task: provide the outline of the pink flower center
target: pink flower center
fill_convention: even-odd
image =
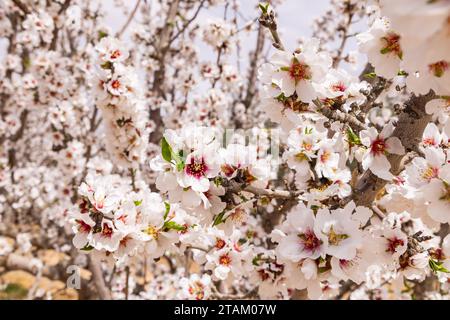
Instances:
[[[78,231],[82,233],[89,233],[91,229],[91,226],[85,223],[84,221],[80,220],[76,220],[76,221],[78,225]]]
[[[379,51],[383,54],[392,53],[393,53],[399,57],[401,59],[402,59],[403,53],[400,46],[399,39],[400,41],[400,36],[397,34],[390,32],[392,33],[389,33],[384,37],[382,39],[385,43],[384,47]]]
[[[269,274],[264,270],[259,270],[258,273],[260,277],[261,280],[264,281],[268,279],[269,278]]]
[[[346,88],[346,87],[342,82],[338,82],[340,83],[334,84],[332,85],[331,88],[333,91],[338,92],[345,92]]]
[[[189,164],[186,165],[185,170],[186,174],[193,176],[198,179],[204,176],[207,171],[208,171],[208,167],[205,162],[203,157],[200,162],[196,162],[196,160],[192,157]]]
[[[232,175],[235,171],[235,170],[232,166],[227,164],[223,164],[221,167],[222,172],[228,177],[232,176]]]
[[[225,245],[226,244],[224,240],[219,238],[217,238],[215,246],[218,249],[222,249]]]
[[[430,166],[425,170],[423,171],[422,176],[423,179],[429,182],[432,179],[438,177],[439,171],[439,169],[434,167],[430,167]]]
[[[111,238],[113,233],[113,229],[106,224],[104,224],[103,227],[102,232],[102,236],[107,238]]]
[[[387,239],[388,243],[388,248],[387,246],[386,252],[394,253],[397,251],[397,247],[402,246],[404,245],[404,241],[401,239],[396,238],[398,237],[393,237],[395,238]]]
[[[122,247],[126,247],[128,242],[129,242],[130,238],[129,236],[125,236],[124,238],[120,240],[120,246]]]
[[[395,176],[393,180],[394,184],[399,185],[399,186],[404,185],[405,181],[406,180],[399,176],[396,177]]]
[[[315,251],[316,249],[320,247],[321,243],[321,242],[311,230],[307,230],[305,233],[298,235],[301,240],[301,244],[302,244],[304,249],[311,252]]]
[[[297,82],[302,80],[306,80],[311,78],[311,75],[309,66],[294,59],[294,60],[290,67],[289,66],[289,71],[288,71],[291,78],[295,80]]]
[[[191,286],[190,285],[188,290],[190,294],[195,295],[196,300],[202,300],[204,297],[204,287],[202,283],[198,281],[196,281]]]
[[[113,80],[111,83],[111,87],[114,89],[118,89],[120,86],[120,82],[117,80]]]
[[[321,155],[320,157],[320,161],[323,163],[325,163],[330,159],[331,155],[332,154],[328,151],[324,151]]]
[[[116,59],[121,56],[121,52],[119,50],[115,50],[111,53],[110,58],[112,59]]]
[[[231,262],[231,257],[227,254],[223,254],[225,255],[220,256],[219,261],[220,264],[226,266],[228,266]]]
[[[422,142],[423,142],[423,144],[428,146],[432,146],[436,145],[436,140],[435,142],[434,138],[424,138]]]
[[[428,66],[429,68],[430,73],[437,77],[442,77],[447,70],[449,69],[449,65],[447,61],[442,60],[442,61],[437,62]]]
[[[379,155],[384,153],[386,149],[386,144],[385,140],[379,137],[373,141],[371,147],[371,152],[375,155]]]

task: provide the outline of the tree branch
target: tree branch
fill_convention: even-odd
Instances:
[[[30,11],[26,5],[24,4],[19,0],[12,0],[13,3],[25,14],[29,14],[30,12]]]
[[[100,299],[105,300],[111,300],[111,294],[105,283],[102,270],[101,269],[101,263],[99,259],[95,256],[90,254],[89,259],[89,267],[92,273],[94,283],[99,295]]]
[[[410,99],[405,103],[405,109],[400,115],[395,129],[392,136],[398,137],[402,143],[407,153],[413,151],[421,140],[423,132],[428,123],[433,119],[425,111],[425,107],[426,103],[434,98],[435,94],[432,92],[423,96],[418,96],[412,95]],[[373,202],[378,194],[385,186],[389,182],[376,176],[368,169],[357,181],[352,197],[356,204],[364,206],[371,207]],[[401,166],[404,155],[389,154],[388,159],[391,165],[391,170],[394,175],[398,175],[403,167]],[[347,202],[351,200],[347,198]]]
[[[163,89],[164,80],[165,76],[165,62],[167,53],[170,46],[170,37],[173,27],[173,22],[177,14],[179,5],[179,0],[173,0],[170,4],[166,20],[165,27],[162,29],[159,42],[156,46],[155,51],[157,52],[158,56],[159,67],[154,73],[152,90],[160,97],[164,97],[165,95]],[[160,112],[159,107],[155,110],[151,110],[150,115],[151,120],[155,121],[155,131],[151,133],[150,138],[150,142],[158,144],[162,136],[162,129],[163,123]]]
[[[256,81],[257,69],[259,57],[264,47],[264,41],[265,39],[263,29],[263,27],[260,23],[258,30],[256,46],[255,50],[251,59],[250,67],[250,71],[248,79],[248,84],[245,98],[243,102],[247,110],[251,106],[252,100],[255,94]]]
[[[260,24],[265,27],[269,30],[272,36],[273,40],[273,46],[278,49],[282,51],[286,50],[285,49],[280,38],[278,34],[277,28],[277,24],[275,20],[275,15],[273,10],[270,10],[270,12],[262,12],[260,17],[259,20]]]
[[[184,23],[182,28],[173,36],[170,39],[169,43],[171,43],[175,40],[182,34],[184,33],[184,32],[187,28],[197,17],[200,11],[203,7],[206,1],[207,0],[201,0],[201,1],[195,12],[193,16]]]
[[[137,0],[134,8],[129,16],[127,20],[120,30],[117,32],[116,37],[119,38],[120,38],[122,34],[123,34],[130,24],[134,17],[139,7],[141,0]]]

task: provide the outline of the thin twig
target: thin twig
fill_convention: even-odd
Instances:
[[[12,0],[12,1],[23,13],[28,14],[30,13],[30,11],[26,5],[24,4],[19,0]]]
[[[260,17],[259,20],[260,24],[265,27],[269,30],[272,36],[273,40],[273,46],[278,49],[282,51],[286,50],[285,49],[280,38],[278,34],[277,28],[277,24],[275,20],[275,15],[273,10],[270,10],[270,12],[262,12]]]
[[[127,20],[120,30],[120,31],[117,32],[116,37],[119,39],[128,27],[133,19],[139,7],[141,0],[137,0],[134,8],[129,16]]]
[[[94,283],[99,295],[100,299],[105,300],[111,300],[111,294],[105,283],[105,282],[101,268],[101,263],[99,259],[94,255],[90,255],[90,258],[89,267],[92,273]]]
[[[179,37],[187,28],[197,17],[200,11],[203,7],[206,1],[207,0],[201,0],[201,1],[194,14],[191,18],[186,21],[182,27],[175,35],[170,38],[169,43],[171,43]]]

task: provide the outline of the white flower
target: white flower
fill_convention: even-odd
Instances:
[[[214,246],[212,250],[206,254],[207,263],[205,265],[206,270],[213,270],[213,274],[216,279],[225,280],[230,276],[237,277],[243,274],[245,270],[245,261],[248,260],[249,250],[244,246],[239,243],[239,241],[242,237],[241,231],[235,229],[229,239],[219,232],[218,235],[222,237],[214,237]]]
[[[427,210],[431,218],[441,223],[450,223],[450,164],[446,164],[441,170],[438,177],[431,180],[431,181],[427,186],[423,188],[425,198],[429,203]]]
[[[355,256],[351,259],[340,259],[336,257],[332,257],[330,262],[331,266],[331,273],[336,277],[343,280],[351,280],[358,284],[362,282],[366,279],[365,273],[371,262],[371,261],[375,261],[374,253],[370,250],[370,246],[366,244],[372,240],[367,236],[362,239],[363,243],[361,247],[357,249]]]
[[[200,192],[204,192],[208,191],[210,184],[209,178],[213,178],[217,176],[219,171],[219,164],[215,154],[217,151],[213,145],[204,147],[202,151],[195,151],[189,154],[186,158],[183,174],[179,181],[184,188],[191,187],[195,191]]]
[[[114,179],[110,176],[88,176],[85,182],[82,183],[79,188],[79,194],[87,198],[92,206],[98,211],[107,214],[114,210],[118,207],[120,199],[120,195],[118,190],[114,186]]]
[[[116,63],[125,61],[129,57],[129,53],[127,49],[121,41],[116,38],[112,37],[104,37],[96,47],[96,49],[102,62],[107,62]]]
[[[117,230],[114,226],[112,222],[107,220],[103,220],[101,227],[101,231],[93,233],[90,243],[95,249],[100,251],[105,250],[111,252],[115,251],[119,246],[120,241],[123,237],[123,233]]]
[[[389,229],[384,229],[382,234],[381,241],[381,246],[379,249],[378,253],[387,263],[391,263],[393,260],[397,259],[406,251],[408,242],[407,235],[399,228],[392,229],[388,228]]]
[[[351,104],[355,103],[359,105],[365,101],[366,97],[360,92],[363,90],[368,90],[370,86],[366,81],[359,82],[355,77],[353,77],[344,70],[339,70],[331,69],[327,74],[323,82],[315,86],[317,91],[321,94],[321,98],[324,103],[329,103],[333,104],[335,100],[343,103],[342,107],[345,111],[349,111]]]
[[[383,179],[387,180],[391,180],[394,176],[389,172],[391,165],[386,156],[386,154],[404,154],[405,150],[400,141],[397,137],[390,137],[395,129],[392,123],[388,123],[379,134],[376,129],[372,127],[367,130],[360,131],[361,142],[368,148],[362,158],[362,165],[365,170],[370,169],[374,174]]]
[[[313,39],[305,44],[299,49],[300,53],[296,52],[292,54],[283,51],[275,53],[270,62],[275,65],[277,68],[271,77],[272,81],[287,98],[296,92],[299,99],[304,102],[310,102],[318,96],[312,84],[314,82],[318,82],[322,80],[331,64],[331,59],[325,52],[318,52],[318,39]]]
[[[239,169],[244,169],[250,166],[255,164],[257,160],[257,153],[256,146],[247,146],[240,144],[231,143],[224,149],[219,149],[220,158],[222,161],[221,167],[221,171],[226,177],[230,179],[235,177]]]
[[[441,168],[445,163],[445,156],[444,152],[440,149],[434,148],[426,148],[424,151],[425,155],[425,159],[421,157],[416,157],[407,165],[405,170],[407,175],[407,179],[409,184],[416,188],[420,188],[428,184],[433,178],[438,178]]]
[[[440,123],[446,123],[446,122],[450,115],[450,98],[444,98],[440,99],[434,99],[430,101],[425,105],[425,109],[427,113],[427,114],[431,114],[433,115],[433,119],[438,119]]]
[[[441,143],[443,137],[441,135],[439,129],[434,123],[430,122],[425,129],[423,134],[422,137],[421,146],[424,147],[438,147]]]
[[[288,137],[287,143],[290,149],[284,153],[283,156],[286,160],[289,167],[295,170],[303,176],[309,174],[310,167],[309,162],[318,155],[315,155],[320,146],[319,141],[326,138],[321,131],[319,133],[313,125],[304,124],[303,126],[291,131]]]
[[[297,262],[305,258],[315,259],[325,254],[326,250],[326,244],[324,244],[320,237],[321,235],[316,233],[314,228],[315,220],[314,214],[312,210],[307,208],[302,204],[300,204],[289,212],[280,230],[286,233],[279,237],[272,238],[278,243],[276,250],[277,255],[282,259]]]
[[[217,49],[223,47],[226,49],[228,43],[231,37],[235,31],[233,25],[230,24],[223,20],[209,20],[203,28],[203,40],[208,44]]]
[[[334,256],[340,259],[350,260],[355,257],[357,248],[361,245],[361,232],[359,229],[360,225],[359,222],[352,219],[353,208],[349,207],[346,207],[347,210],[335,210],[330,213],[330,211],[326,209],[320,209],[315,218],[314,230],[324,244],[326,254]]]
[[[182,278],[180,281],[180,285],[182,289],[181,296],[180,298],[186,299],[186,298],[198,300],[207,300],[211,294],[211,277],[207,274],[203,274],[201,277],[197,274],[191,274],[189,278]]]
[[[317,155],[315,170],[320,177],[324,177],[329,178],[333,176],[338,167],[339,161],[339,154],[335,152],[333,147],[336,143],[332,140],[328,139],[320,142],[319,145],[319,149]]]
[[[433,62],[448,58],[449,47],[448,36],[448,13],[450,9],[449,1],[404,0],[393,1],[387,0],[381,0],[381,13],[389,18],[392,23],[393,28],[402,35],[401,44],[404,51],[404,57],[405,65],[409,71],[414,72]]]
[[[74,238],[72,240],[74,246],[78,249],[82,248],[89,244],[92,237],[93,231],[93,227],[95,226],[95,222],[91,219],[87,213],[83,214],[77,213],[72,215],[72,222],[73,226],[72,229],[75,234]]]
[[[410,74],[409,75],[406,80],[407,87],[413,92],[419,94],[426,94],[432,89],[436,94],[445,96],[450,94],[450,60],[442,60],[438,61],[435,61]]]
[[[389,26],[389,22],[384,18],[378,18],[367,32],[359,34],[356,37],[358,41],[360,50],[368,55],[368,59],[374,67],[377,74],[386,78],[392,78],[396,76],[400,69],[400,65],[403,55],[403,51],[400,45],[400,35],[391,30]]]

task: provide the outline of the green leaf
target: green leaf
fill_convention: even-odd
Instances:
[[[170,204],[168,202],[164,202],[165,207],[165,211],[164,218],[165,219],[167,218],[168,214],[170,211]]]
[[[261,258],[262,254],[259,254],[252,259],[252,264],[255,266],[259,266],[261,261]]]
[[[25,56],[27,57],[24,57],[23,62],[23,67],[28,70],[31,66],[31,60],[29,56]]]
[[[98,40],[100,40],[105,37],[109,35],[107,33],[103,31],[99,31],[98,34]]]
[[[135,206],[140,206],[142,204],[142,200],[135,200],[134,202]]]
[[[280,102],[285,102],[286,98],[287,99],[284,94],[285,93],[280,93],[279,95],[275,97],[276,100]]]
[[[374,72],[369,72],[371,73],[367,73],[363,75],[363,76],[367,78],[374,79],[376,77],[376,73]]]
[[[213,226],[219,225],[219,224],[224,222],[223,218],[225,213],[225,211],[223,211],[217,215],[214,219],[213,224]]]
[[[407,71],[401,70],[396,74],[399,76],[406,76],[409,74],[406,72]]]
[[[87,244],[82,248],[79,250],[86,251],[90,251],[94,249],[94,247],[88,244]]]
[[[164,136],[161,141],[161,151],[163,159],[167,161],[167,162],[171,162],[172,158],[171,159],[172,150],[170,146]]]
[[[264,3],[266,4],[260,3],[258,5],[263,14],[267,14],[268,13],[269,3]]]
[[[180,231],[184,231],[188,228],[186,226],[175,223],[177,222],[172,221],[168,221],[164,223],[163,227],[164,231],[173,230]]]
[[[389,48],[382,48],[380,51],[381,54],[386,54],[390,52],[392,50]]]
[[[439,272],[450,273],[450,271],[443,267],[443,262],[436,261],[432,259],[429,260],[429,265],[433,272],[435,273]]]
[[[184,164],[185,166],[182,156],[182,152],[180,149],[179,153],[174,152],[173,150],[165,138],[164,136],[161,141],[161,151],[163,159],[167,161],[168,162],[172,162],[172,160],[175,162],[177,170],[180,171],[184,169]]]
[[[223,183],[223,178],[220,176],[216,176],[218,177],[215,177],[213,181],[214,183],[217,187],[222,185]]]
[[[319,267],[318,270],[319,274],[325,273],[326,272],[330,270],[331,268],[326,266],[324,267]]]
[[[351,145],[361,145],[361,141],[358,135],[355,134],[351,127],[348,127],[346,132],[348,140]]]
[[[104,69],[111,69],[112,67],[112,63],[108,61],[104,62],[102,65],[101,63],[101,68]]]

